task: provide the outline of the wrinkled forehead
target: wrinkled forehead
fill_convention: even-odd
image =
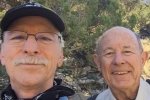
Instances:
[[[118,44],[123,45],[138,46],[138,41],[135,34],[131,31],[128,29],[120,27],[115,27],[105,32],[102,36],[100,41],[99,41],[101,46],[104,47],[102,46],[111,45],[120,45]]]

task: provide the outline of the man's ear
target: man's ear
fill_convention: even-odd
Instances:
[[[147,61],[149,57],[148,52],[143,52],[142,55],[142,61],[143,67],[146,61]]]
[[[58,65],[56,66],[61,67],[62,66],[64,59],[64,57],[63,52],[62,52],[59,57],[58,60]]]
[[[0,59],[1,65],[4,65],[4,58],[0,49]]]
[[[100,63],[99,58],[100,57],[96,54],[93,54],[93,58],[96,65],[99,71],[101,71]]]

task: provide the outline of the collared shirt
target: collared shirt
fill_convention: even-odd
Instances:
[[[140,79],[140,84],[137,96],[135,100],[150,100],[150,85],[142,79]],[[97,100],[116,100],[116,99],[113,95],[110,89],[108,89],[98,95],[96,99]]]

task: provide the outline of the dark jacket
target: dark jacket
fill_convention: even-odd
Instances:
[[[32,98],[28,98],[24,100],[59,100],[60,97],[66,96],[70,96],[74,95],[75,92],[71,89],[67,87],[61,85],[61,81],[60,79],[56,79],[55,81],[55,85],[51,88],[42,93],[38,94],[38,95]],[[6,89],[2,92],[1,97],[2,100],[18,100],[18,99],[14,91],[12,89],[10,84]]]

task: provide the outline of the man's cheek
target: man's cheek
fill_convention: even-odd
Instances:
[[[6,61],[6,59],[4,55],[2,53],[1,58],[1,64],[4,65],[5,65]]]

